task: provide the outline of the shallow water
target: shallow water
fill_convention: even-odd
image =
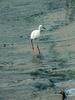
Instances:
[[[74,72],[75,60],[75,49],[74,45],[75,41],[74,36],[75,36],[74,32],[75,32],[72,22],[71,25],[66,25],[65,16],[65,12],[64,8],[65,4],[65,1],[59,2],[57,2],[61,0],[40,0],[17,0],[19,1],[11,0],[6,0],[1,0],[0,3],[0,100],[29,100],[34,99],[41,94],[48,92],[48,91],[52,93],[58,93],[59,88],[56,86],[56,82],[57,83],[63,82],[71,80],[75,78]],[[40,36],[39,44],[41,52],[41,55],[39,55],[37,49],[34,55],[32,53],[30,41],[30,34],[33,29],[37,29],[37,28],[39,24],[43,24],[46,28],[48,30],[43,30],[41,33],[41,38]],[[74,29],[73,33],[71,33],[67,31],[72,25],[73,31]],[[63,32],[65,28],[67,32]],[[35,42],[35,48],[36,46],[36,40]],[[59,7],[57,6],[60,5]]]

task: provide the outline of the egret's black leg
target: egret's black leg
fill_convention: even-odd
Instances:
[[[37,43],[37,48],[39,52],[40,55],[40,50],[38,45]]]
[[[31,39],[32,50],[34,50],[33,39]]]

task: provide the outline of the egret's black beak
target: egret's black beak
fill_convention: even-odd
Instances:
[[[45,29],[47,28],[43,27],[41,28]]]
[[[32,50],[34,50],[33,39],[31,39]]]

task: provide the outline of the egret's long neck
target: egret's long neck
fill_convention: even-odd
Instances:
[[[41,27],[39,26],[38,30],[41,31]]]

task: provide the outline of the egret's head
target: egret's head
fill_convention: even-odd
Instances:
[[[46,29],[43,25],[39,25],[39,30],[44,29]]]
[[[40,25],[39,24],[39,28],[42,28],[44,26]]]
[[[39,25],[40,29],[42,26],[43,25]]]

